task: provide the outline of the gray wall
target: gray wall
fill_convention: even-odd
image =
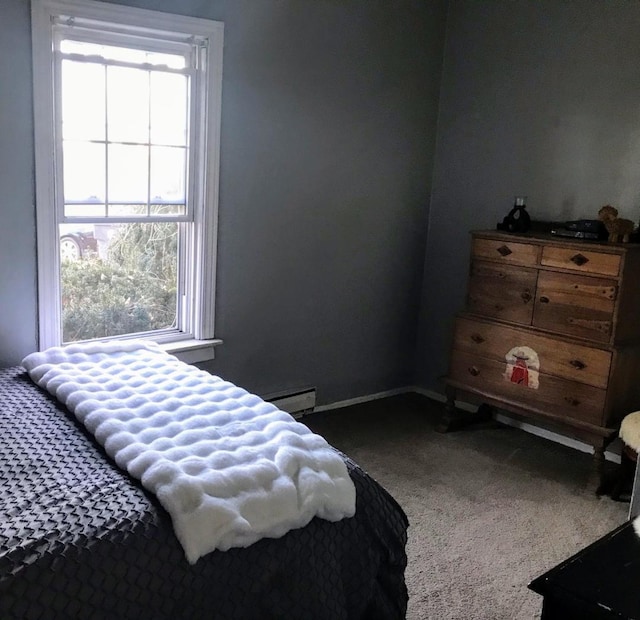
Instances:
[[[317,386],[321,404],[400,387],[411,382],[429,200],[445,19],[446,0],[344,0],[129,0],[127,4],[225,21],[217,318],[217,333],[225,342],[208,369],[261,394],[309,385]],[[3,219],[0,248],[0,364],[14,364],[36,347],[35,217],[33,207],[33,156],[29,13],[27,0],[2,0],[0,26],[0,187]]]
[[[31,52],[29,4],[26,0],[1,0],[0,9],[0,262],[0,366],[18,363],[26,352],[35,350],[37,343],[36,271],[34,185]]]
[[[451,3],[448,17],[432,195],[415,380],[423,387],[443,391],[439,377],[446,372],[454,313],[463,307],[468,267],[470,229],[494,228],[512,206],[514,194],[527,194],[530,215],[537,220],[560,220],[596,217],[600,205],[613,204],[622,215],[638,222],[640,212],[640,3],[626,0],[594,0],[575,2],[552,0],[456,0]]]

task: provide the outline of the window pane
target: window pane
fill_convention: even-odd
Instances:
[[[102,203],[88,203],[82,204],[80,203],[64,204],[64,215],[67,217],[103,217],[107,215],[106,210],[106,204]]]
[[[64,53],[69,53],[80,54],[90,56],[100,56],[105,59],[134,63],[145,63],[155,65],[164,65],[174,69],[182,69],[186,67],[186,61],[184,56],[176,54],[171,54],[154,52],[123,47],[113,46],[69,40],[62,40],[60,46],[60,50]]]
[[[156,72],[151,72],[151,111],[150,136],[152,144],[187,146],[188,84],[188,77],[181,75]]]
[[[105,145],[76,141],[63,141],[64,195],[65,203],[70,202],[105,203]]]
[[[152,216],[178,216],[186,214],[186,204],[172,204],[156,203],[151,202],[149,211]]]
[[[128,224],[95,224],[90,227],[94,230],[79,229],[69,225],[60,226],[61,252],[61,275],[63,330],[63,342],[132,334],[175,327],[177,314],[177,255],[178,223],[132,223]],[[78,241],[81,250],[75,253],[72,241]],[[80,240],[81,233],[87,236],[85,241]],[[88,249],[89,237],[94,249]]]
[[[108,182],[109,202],[148,203],[148,147],[116,144],[108,144],[108,154],[109,173]]]
[[[109,206],[109,216],[146,216],[148,213],[147,208],[147,204],[111,204]]]
[[[64,139],[104,140],[105,136],[105,71],[103,66],[78,62],[62,60],[62,127]]]
[[[151,146],[151,175],[150,194],[151,202],[157,203],[168,202],[176,202],[185,204],[185,188],[186,149],[175,147],[155,147]]]
[[[119,67],[107,67],[107,109],[108,137],[109,141],[148,143],[149,137],[149,72],[144,70]]]

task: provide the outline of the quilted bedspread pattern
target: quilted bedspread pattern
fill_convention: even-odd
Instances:
[[[171,516],[175,533],[190,564],[211,551],[247,546],[264,537],[278,538],[293,529],[303,527],[315,516],[335,522],[355,514],[355,488],[342,458],[320,437],[286,413],[236,385],[180,361],[153,343],[138,341],[111,341],[55,347],[26,357],[22,362],[32,380],[65,405],[99,442],[116,463],[153,493]]]
[[[357,510],[354,517],[333,522],[315,517],[306,527],[295,529],[278,539],[266,538],[247,547],[209,553],[193,566],[184,560],[184,552],[174,533],[170,517],[154,495],[115,464],[80,423],[61,403],[33,383],[22,367],[0,370],[0,619],[5,620],[67,620],[71,618],[137,620],[192,620],[196,618],[224,618],[230,620],[252,620],[270,618],[302,618],[312,620],[346,620],[357,617],[372,620],[400,620],[405,618],[408,598],[405,582],[407,527],[406,515],[389,494],[350,459],[341,454],[357,490]]]

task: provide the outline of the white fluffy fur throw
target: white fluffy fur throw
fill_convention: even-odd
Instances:
[[[288,531],[305,525],[315,516],[332,521],[355,515],[355,489],[341,456],[320,437],[286,413],[245,390],[178,360],[152,343],[140,341],[115,341],[78,344],[54,348],[27,356],[23,362],[33,381],[68,407],[119,465],[155,494],[171,516],[174,529],[190,564],[213,550],[247,546],[264,537],[280,537]]]
[[[640,411],[628,414],[623,420],[619,432],[620,439],[628,446],[637,451],[640,450]]]

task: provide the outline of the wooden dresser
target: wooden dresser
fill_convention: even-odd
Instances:
[[[543,234],[515,234],[487,231],[472,233],[472,251],[466,308],[456,318],[449,372],[446,379],[448,406],[440,430],[448,430],[455,421],[455,401],[460,391],[473,395],[487,407],[496,407],[593,445],[597,467],[601,468],[606,446],[615,436],[620,421],[627,414],[640,408],[640,245],[566,240]]]

